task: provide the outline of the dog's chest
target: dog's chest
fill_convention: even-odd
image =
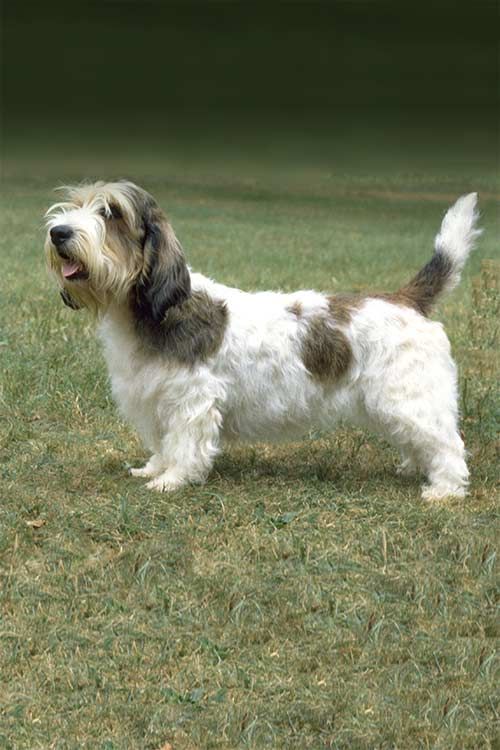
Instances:
[[[132,329],[122,321],[108,315],[100,325],[99,334],[103,345],[103,349],[115,397],[121,402],[129,400],[142,400],[144,396],[145,384],[145,368],[147,363],[136,336]]]
[[[168,403],[169,399],[165,397],[165,392],[173,389],[169,388],[168,368],[147,352],[127,319],[114,313],[103,318],[99,331],[110,378],[113,396],[123,414],[137,429],[148,446],[153,447],[160,433],[159,422],[167,417]],[[160,400],[162,405],[162,413],[158,412]],[[175,401],[175,394],[171,392],[171,396]]]

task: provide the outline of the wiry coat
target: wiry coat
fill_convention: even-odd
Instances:
[[[152,455],[147,465],[132,474],[148,477],[151,489],[169,490],[206,477],[224,440],[270,441],[299,438],[312,428],[331,429],[340,418],[377,431],[399,448],[403,458],[402,471],[422,470],[428,478],[423,497],[464,496],[468,477],[463,444],[458,432],[457,381],[449,344],[442,325],[425,317],[438,294],[458,284],[461,269],[477,235],[476,194],[463,197],[446,213],[431,260],[406,287],[393,294],[329,296],[315,291],[249,293],[219,284],[189,269],[172,229],[150,195],[130,183],[99,183],[70,190],[69,201],[50,210],[46,248],[49,265],[61,286],[64,301],[72,307],[89,306],[98,311],[99,328],[115,398],[124,416],[135,426]]]

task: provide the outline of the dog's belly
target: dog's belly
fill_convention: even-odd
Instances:
[[[250,420],[240,413],[237,415],[229,414],[224,420],[222,434],[222,438],[224,442],[283,442],[302,439],[307,432],[311,429],[311,423],[305,422],[300,424],[295,421],[284,419],[279,422],[274,422],[263,420]]]
[[[334,385],[327,387],[313,382],[307,375],[293,382],[267,382],[266,387],[260,387],[257,382],[247,383],[245,387],[232,392],[223,411],[223,439],[229,441],[233,440],[267,442],[277,442],[300,439],[312,429],[331,430],[338,421],[352,410],[353,395],[348,385]]]

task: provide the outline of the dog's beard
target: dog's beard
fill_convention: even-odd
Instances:
[[[137,251],[122,239],[118,242],[118,236],[106,236],[103,245],[96,247],[91,238],[83,232],[77,232],[64,252],[67,258],[62,258],[48,237],[46,247],[48,266],[65,295],[69,297],[76,307],[86,307],[96,315],[106,310],[111,302],[122,303],[126,300],[136,277],[140,270]]]

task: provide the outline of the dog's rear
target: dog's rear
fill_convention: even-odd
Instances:
[[[355,355],[362,364],[358,371],[363,403],[369,422],[399,448],[403,458],[401,469],[405,473],[422,470],[430,482],[423,492],[424,499],[438,499],[448,496],[464,497],[469,479],[464,446],[458,428],[458,395],[456,369],[446,334],[441,324],[425,319],[440,294],[451,290],[459,283],[462,269],[480,231],[477,227],[477,195],[473,193],[462,197],[447,211],[435,240],[435,252],[430,260],[407,285],[394,294],[376,295],[368,300],[353,318],[351,330],[355,340]]]

